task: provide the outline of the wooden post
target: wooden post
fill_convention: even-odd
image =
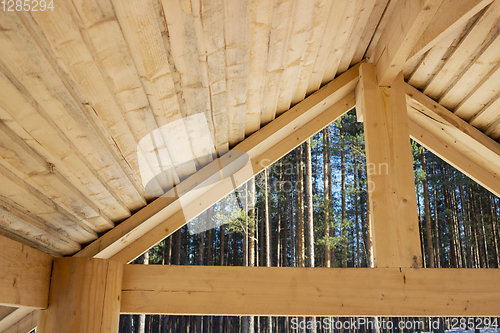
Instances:
[[[397,76],[391,87],[379,87],[376,74],[376,67],[372,64],[365,63],[360,65],[360,78],[356,91],[356,104],[363,114],[368,181],[368,189],[373,247],[374,267],[422,267],[416,198],[408,121],[404,83],[402,72]]]
[[[49,306],[47,310],[42,311],[37,328],[37,333],[71,332],[76,333],[105,333],[118,332],[122,278],[123,272],[123,264],[114,261],[103,259],[79,258],[57,258],[54,263],[49,298]]]

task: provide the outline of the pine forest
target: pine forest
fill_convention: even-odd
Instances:
[[[356,112],[352,110],[279,160],[236,191],[214,205],[204,213],[145,253],[130,264],[171,265],[206,265],[296,267],[371,267],[372,261],[370,239],[368,193],[373,185],[366,181],[369,172],[388,172],[383,166],[369,166],[365,162],[363,124],[356,121]],[[424,268],[499,268],[499,221],[500,199],[412,140],[413,162]],[[359,331],[395,332],[400,330],[365,326],[356,328],[324,327],[308,327],[306,323],[320,321],[324,318],[206,316],[122,315],[120,319],[120,333],[213,332],[239,332],[243,333],[266,332],[336,332]],[[392,322],[397,318],[369,318],[374,322]],[[409,329],[405,327],[404,332],[429,331],[429,328]],[[438,331],[444,331],[445,318],[440,318]],[[338,323],[349,321],[349,318],[334,318]],[[405,318],[416,322],[419,318]]]

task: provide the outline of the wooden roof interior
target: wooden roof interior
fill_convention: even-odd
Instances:
[[[234,146],[346,70],[364,59],[373,60],[375,49],[383,30],[392,28],[389,18],[397,1],[381,0],[291,0],[285,1],[231,0],[73,0],[54,2],[54,12],[0,12],[0,234],[56,256],[72,255],[167,190],[209,163],[216,154]],[[415,49],[404,68],[405,81],[495,140],[500,139],[500,1],[470,1],[479,7],[470,16],[456,22],[430,50]],[[156,156],[171,169],[170,176],[153,180],[146,191],[140,175],[158,172],[149,157]],[[468,1],[443,1],[441,11],[449,11]],[[141,139],[150,137],[153,132],[158,134],[155,147],[141,146]],[[430,34],[444,24],[438,12],[428,28]],[[169,131],[158,132],[164,125]]]

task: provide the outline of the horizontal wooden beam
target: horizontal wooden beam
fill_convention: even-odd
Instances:
[[[471,269],[353,268],[299,268],[190,266],[126,265],[124,269],[122,292],[121,313],[141,313],[207,315],[258,315],[347,316],[500,316],[500,269]]]
[[[410,120],[410,134],[416,140],[461,171],[496,195],[500,197],[500,144],[478,130],[410,85],[406,84],[408,116]]]
[[[251,161],[252,169],[251,173],[237,172],[231,177],[221,177],[220,164],[224,165],[224,159],[226,155],[210,164],[184,181],[171,191],[126,220],[75,255],[100,258],[110,258],[124,263],[132,260],[181,227],[229,193],[237,186],[244,183],[267,166],[280,158],[339,117],[354,107],[354,90],[358,80],[358,64],[348,71],[322,88],[240,143],[229,153],[237,151],[246,153]],[[180,192],[181,198],[177,196]]]
[[[53,257],[49,255],[24,245],[5,237],[0,236],[0,306],[26,307],[43,309],[48,307],[49,290]]]

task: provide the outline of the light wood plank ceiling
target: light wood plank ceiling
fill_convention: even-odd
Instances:
[[[217,154],[234,146],[356,63],[371,57],[396,1],[382,0],[140,0],[54,0],[54,12],[0,12],[0,233],[56,256],[72,255],[84,246],[211,161]],[[415,52],[406,64],[404,72],[406,81],[496,140],[500,139],[500,0],[495,0],[491,5],[455,27],[430,50]],[[141,177],[160,173],[157,159],[170,171],[163,176],[151,179],[146,189]]]

